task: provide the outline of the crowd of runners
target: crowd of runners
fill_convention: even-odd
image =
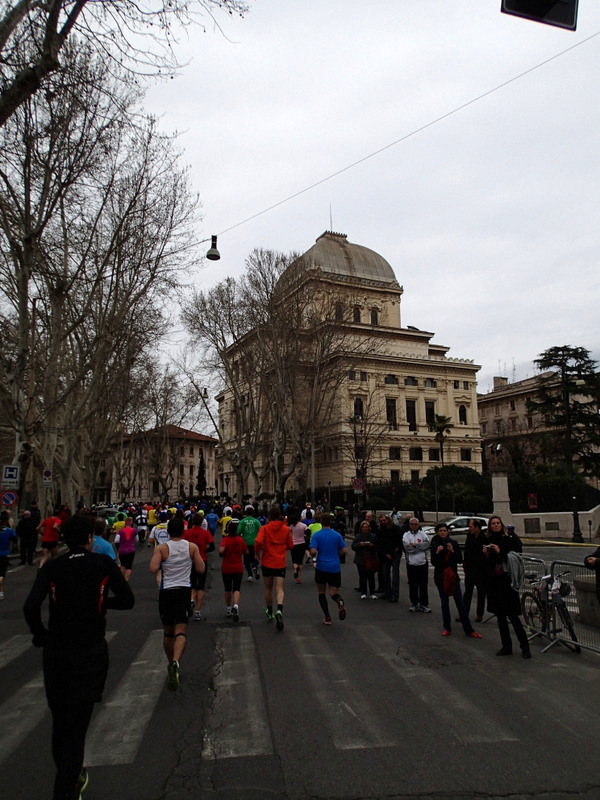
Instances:
[[[426,534],[417,518],[367,511],[353,527],[342,507],[331,513],[308,503],[302,508],[272,506],[265,514],[254,505],[207,506],[162,505],[126,506],[100,517],[98,509],[62,509],[42,520],[29,508],[26,546],[21,540],[21,563],[28,565],[33,533],[42,535],[42,559],[23,611],[36,645],[42,647],[46,693],[53,720],[52,750],[57,769],[54,800],[79,798],[89,779],[83,764],[85,737],[94,704],[101,699],[108,668],[105,628],[106,609],[131,609],[135,601],[129,585],[138,546],[153,547],[149,568],[157,580],[159,617],[163,626],[163,647],[167,662],[167,688],[176,692],[180,682],[180,663],[186,648],[188,621],[202,622],[208,554],[215,550],[220,558],[225,617],[234,627],[241,618],[240,594],[243,581],[263,581],[265,618],[279,634],[285,630],[285,577],[291,567],[295,583],[302,583],[310,566],[324,625],[332,625],[331,602],[341,622],[347,617],[347,605],[341,593],[343,562],[351,549],[361,601],[399,602],[401,558],[405,557],[410,613],[431,614],[429,595],[430,563],[440,603],[443,637],[451,636],[453,618],[468,638],[481,639],[471,622],[470,609],[476,592],[476,622],[480,622],[485,608],[496,617],[502,646],[497,655],[512,655],[511,622],[525,660],[531,657],[528,639],[520,619],[521,610],[508,555],[522,550],[520,538],[495,515],[490,518],[487,531],[482,531],[478,518],[471,519],[464,548],[451,535],[445,523],[437,523],[434,536]],[[14,531],[6,511],[0,526],[0,548],[10,546],[20,528]],[[600,548],[586,565],[600,573]],[[41,612],[47,598],[49,611],[47,625]],[[463,565],[464,595],[457,569]],[[59,545],[63,539],[68,551],[59,556]],[[450,599],[454,599],[456,618],[450,612]],[[0,564],[4,578],[7,553]]]

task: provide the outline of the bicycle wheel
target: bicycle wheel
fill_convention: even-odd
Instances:
[[[563,632],[566,631],[573,642],[577,642],[577,638],[569,612],[566,606],[557,604],[557,609],[563,625]],[[581,649],[579,645],[574,645],[573,649],[575,652],[580,653]]]
[[[527,592],[522,595],[521,602],[521,607],[525,623],[531,631],[535,633],[540,632],[545,632],[546,628],[546,622],[544,610],[537,596],[530,592]]]

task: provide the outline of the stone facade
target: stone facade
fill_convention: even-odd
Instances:
[[[343,375],[314,389],[326,393],[329,415],[305,435],[310,436],[310,464],[305,487],[297,470],[285,487],[302,491],[312,486],[350,487],[352,480],[363,471],[368,483],[395,483],[421,480],[429,468],[442,464],[442,451],[434,428],[435,416],[449,417],[452,424],[442,443],[444,465],[457,464],[481,471],[481,443],[477,406],[476,378],[479,367],[468,359],[447,357],[448,347],[432,343],[433,333],[401,325],[401,300],[403,292],[388,261],[374,251],[348,242],[345,235],[326,231],[306,253],[285,271],[280,282],[286,302],[292,305],[299,296],[313,298],[313,314],[322,314],[325,307],[338,324],[341,347],[337,349]],[[232,392],[227,385],[219,397],[219,425],[225,440],[233,433],[233,411]],[[225,456],[228,441],[217,456],[220,482],[228,475],[232,484],[231,495],[239,491],[232,466]],[[267,474],[261,484],[243,487],[248,494],[275,491],[274,476]],[[265,441],[265,454],[273,451],[272,442]],[[310,364],[298,365],[298,370],[310,371]],[[238,350],[231,352],[231,359],[240,358]],[[286,453],[287,464],[293,453]]]
[[[118,503],[124,500],[135,502],[154,502],[198,495],[196,485],[201,451],[203,451],[208,495],[216,494],[215,454],[217,439],[173,425],[167,425],[157,429],[122,436],[115,440],[107,468],[111,476],[110,485],[110,502]]]

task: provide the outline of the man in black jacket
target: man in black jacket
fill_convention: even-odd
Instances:
[[[70,550],[55,560],[48,560],[39,571],[24,606],[25,617],[33,635],[33,645],[43,648],[43,665],[46,695],[53,719],[52,751],[57,770],[54,786],[53,800],[71,800],[79,797],[88,780],[87,772],[83,767],[85,740],[94,705],[101,700],[108,669],[108,650],[105,638],[106,609],[131,609],[134,604],[134,596],[115,561],[108,556],[91,552],[94,528],[94,519],[76,514],[65,526],[64,537]],[[42,621],[41,609],[47,595],[49,599],[49,619],[47,630]]]
[[[390,516],[381,513],[379,517],[379,527],[377,533],[377,539],[379,546],[380,561],[383,574],[383,586],[385,597],[389,602],[398,602],[399,596],[399,570],[403,547],[401,528],[395,524]]]

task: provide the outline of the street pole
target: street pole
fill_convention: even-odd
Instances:
[[[572,541],[578,543],[583,543],[584,540],[580,526],[577,504],[577,498],[575,494],[575,478],[573,462],[572,427],[570,409],[570,400],[568,382],[566,373],[566,369],[563,365],[562,371],[563,395],[563,402],[565,406],[565,422],[567,441],[567,450],[569,473],[569,477],[571,492],[571,505],[573,520],[573,528]]]

